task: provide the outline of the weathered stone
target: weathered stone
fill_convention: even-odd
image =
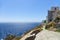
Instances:
[[[47,19],[48,22],[55,20],[56,17],[59,16],[60,16],[60,12],[59,7],[51,7],[51,10],[48,10],[48,14]]]

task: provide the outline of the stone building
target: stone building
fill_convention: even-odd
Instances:
[[[50,11],[49,9],[48,12],[47,21],[49,22],[55,20],[56,17],[59,16],[60,16],[60,11],[59,7],[51,7]]]

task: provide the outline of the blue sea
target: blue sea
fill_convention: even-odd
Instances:
[[[41,23],[35,22],[31,23],[0,23],[0,39],[3,38],[8,34],[13,34],[17,36],[21,35],[28,30],[30,30],[30,29],[35,27],[36,26],[40,24]]]

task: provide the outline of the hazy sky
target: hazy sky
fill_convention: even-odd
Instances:
[[[60,0],[0,0],[0,22],[42,22],[40,21],[46,19],[47,13],[47,12],[50,8],[52,6],[60,6]]]

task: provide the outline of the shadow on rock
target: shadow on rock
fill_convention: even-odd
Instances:
[[[38,30],[36,30],[32,32],[31,35],[34,34],[36,35],[37,34],[41,31]]]
[[[25,39],[26,40],[34,40],[36,36],[31,36]]]

